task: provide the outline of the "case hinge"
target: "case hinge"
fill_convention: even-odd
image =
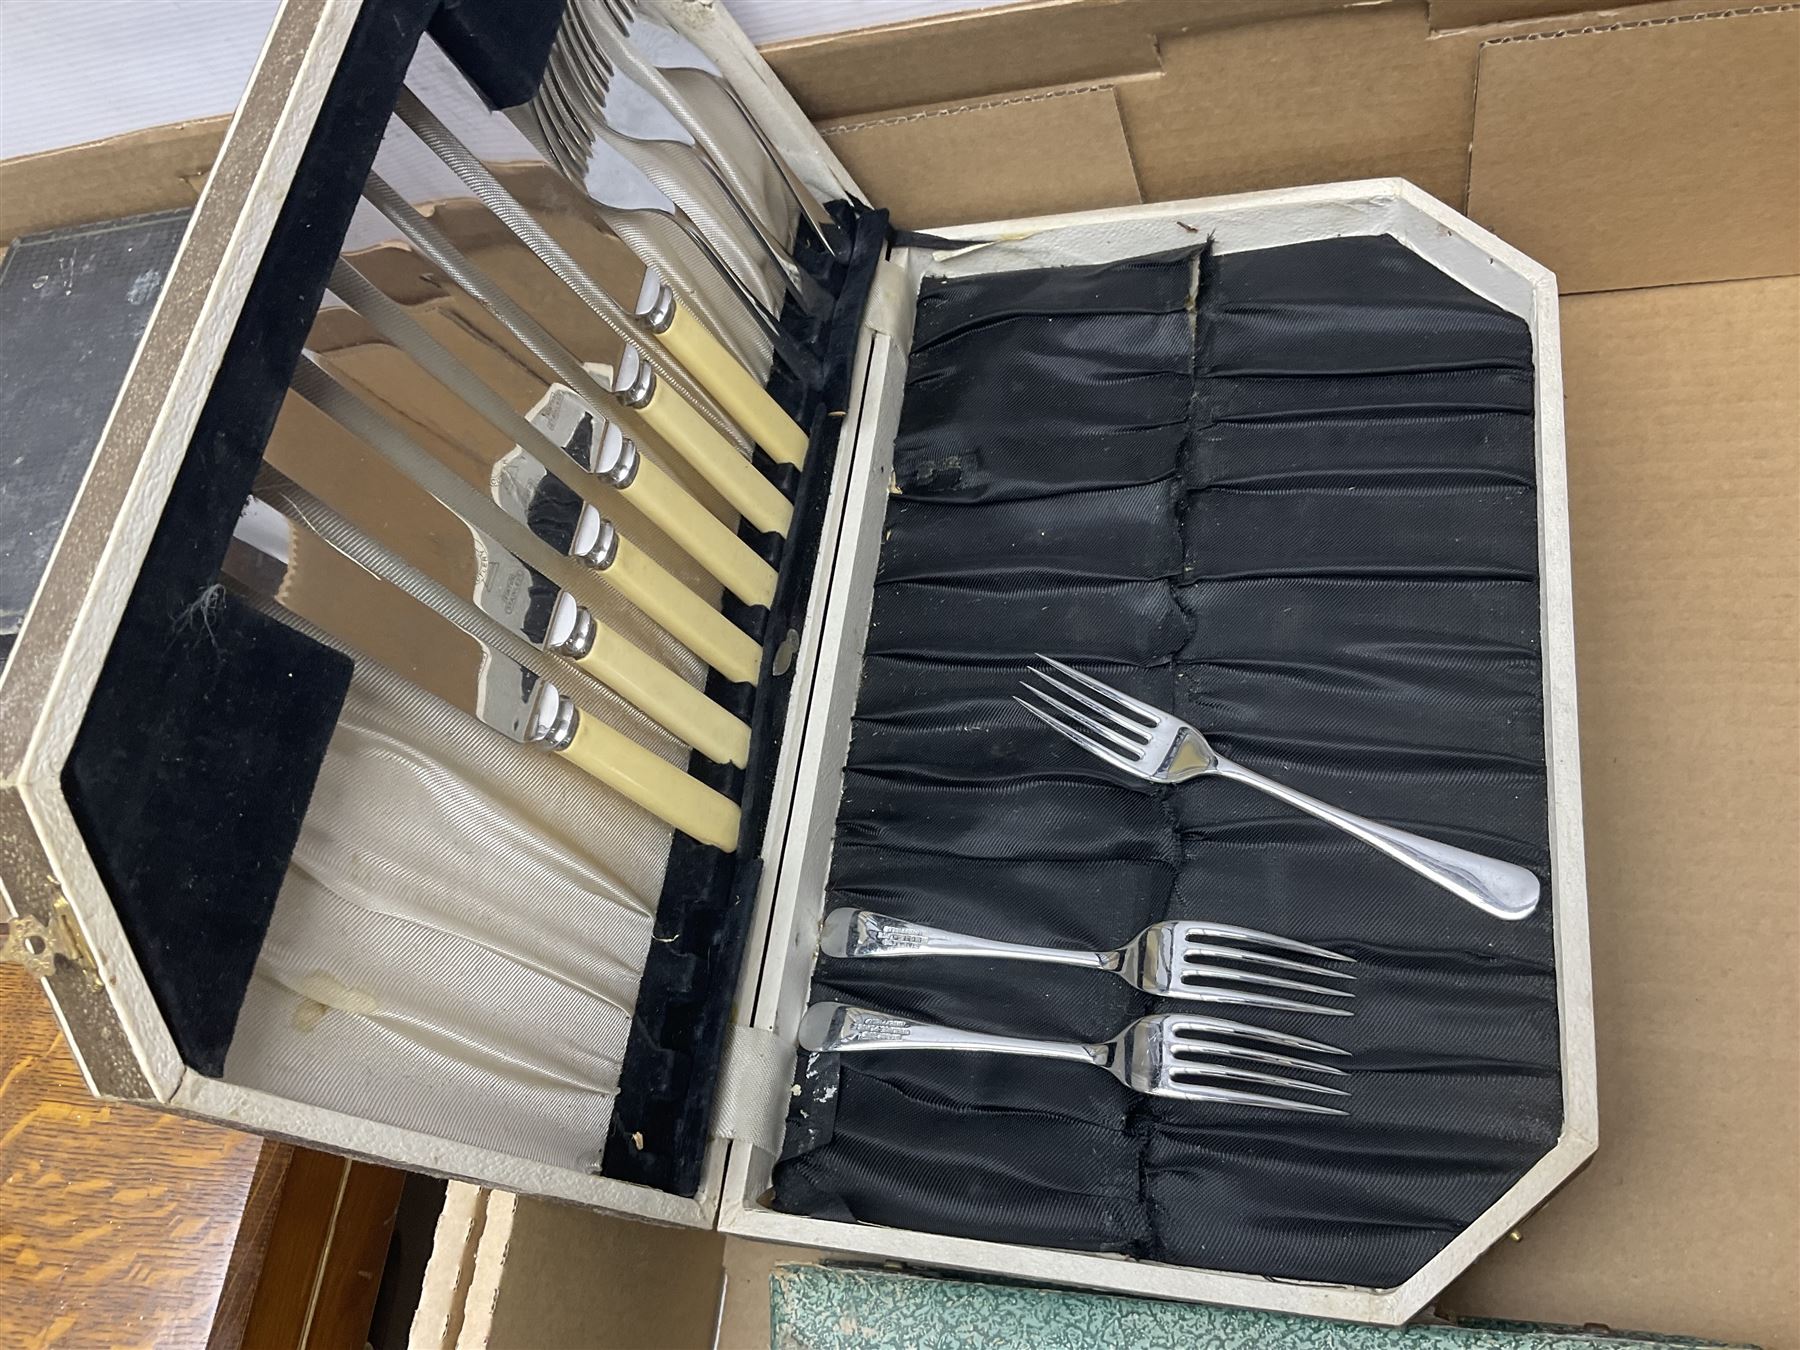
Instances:
[[[906,268],[885,259],[877,263],[864,312],[866,326],[889,337],[910,339],[914,306]]]
[[[32,916],[21,916],[0,920],[0,965],[20,966],[33,976],[46,979],[54,973],[58,956],[91,974],[95,973],[96,967],[66,899],[59,895],[54,899],[50,923],[46,923]]]
[[[719,1137],[745,1142],[774,1155],[780,1151],[794,1076],[795,1052],[793,1045],[770,1032],[756,1027],[736,1026],[729,1039],[722,1066],[719,1096],[715,1114],[714,1133]]]

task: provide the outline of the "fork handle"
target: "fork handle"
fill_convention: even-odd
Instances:
[[[1104,1066],[1107,1047],[969,1031],[899,1017],[865,1008],[828,1002],[813,1005],[803,1017],[798,1034],[799,1046],[808,1051],[850,1052],[901,1049],[924,1049],[991,1052],[1076,1061]]]
[[[1047,947],[982,938],[902,920],[863,909],[839,908],[829,913],[822,927],[820,950],[829,957],[884,958],[926,955],[987,957],[1077,966],[1092,969],[1118,969],[1119,954]]]
[[[1541,893],[1538,878],[1525,868],[1372,821],[1331,805],[1216,754],[1212,772],[1249,785],[1334,826],[1376,848],[1465,901],[1502,920],[1520,920],[1535,911]]]

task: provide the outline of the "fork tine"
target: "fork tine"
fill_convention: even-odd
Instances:
[[[1348,999],[1355,997],[1352,991],[1294,980],[1283,977],[1191,960],[1187,960],[1179,968],[1180,976],[1197,975],[1338,998]]]
[[[1355,977],[1347,972],[1320,968],[1302,962],[1242,948],[1189,941],[1185,947],[1185,952],[1209,957],[1249,962],[1326,978],[1353,981]]]
[[[1169,718],[1169,714],[1132,697],[1120,690],[1042,653],[1038,653],[1036,658],[1072,679],[1106,696],[1129,710],[1140,714],[1154,727]]]
[[[1143,776],[1135,760],[1125,756],[1081,732],[1058,721],[1048,713],[1022,698],[1014,695],[1014,701],[1047,726],[1097,757],[1130,774]]]
[[[1014,701],[1047,726],[1097,757],[1129,773],[1142,776],[1135,760],[1129,758],[1073,728],[1066,726],[1038,707],[1015,695]]]
[[[1171,1052],[1180,1063],[1187,1063],[1185,1056],[1189,1051],[1232,1059],[1243,1059],[1266,1065],[1334,1076],[1346,1076],[1347,1070],[1337,1066],[1324,1064],[1302,1058],[1219,1041],[1177,1039],[1170,1041]]]
[[[1207,938],[1230,938],[1279,948],[1299,954],[1342,963],[1354,963],[1355,958],[1343,955],[1332,950],[1256,929],[1205,920],[1182,920],[1178,923],[1184,932]]]
[[[1326,1043],[1225,1018],[1195,1013],[1159,1014],[1160,1021],[1171,1036],[1181,1037],[1190,1032],[1203,1032],[1260,1041],[1292,1049],[1347,1057],[1348,1051]]]
[[[1350,1095],[1345,1089],[1261,1072],[1230,1065],[1183,1061],[1179,1067],[1170,1069],[1170,1080],[1179,1083],[1186,1077],[1216,1078],[1315,1093],[1319,1095],[1341,1097]]]
[[[1189,1100],[1212,1102],[1276,1110],[1286,1110],[1306,1113],[1343,1116],[1349,1113],[1339,1108],[1318,1103],[1292,1100],[1263,1094],[1194,1082],[1169,1082],[1157,1095]]]
[[[1058,694],[1076,701],[1093,711],[1120,731],[1133,733],[1140,743],[1147,742],[1155,727],[1143,727],[1134,717],[1106,705],[1084,693],[1080,687],[1050,670],[1031,668],[1030,673],[1045,682]]]
[[[1354,1016],[1353,1010],[1344,1007],[1316,1005],[1242,988],[1224,988],[1208,985],[1180,983],[1160,995],[1169,998],[1216,1004],[1226,1004],[1290,1012],[1332,1016]]]
[[[1052,693],[1025,682],[1021,687],[1066,718],[1086,728],[1091,732],[1102,737],[1134,756],[1142,753],[1145,747],[1145,741],[1125,734],[1126,727],[1122,724],[1097,721],[1078,709],[1062,701]]]

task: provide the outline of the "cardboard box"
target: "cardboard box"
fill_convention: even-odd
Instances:
[[[1396,0],[1383,4],[1071,0],[790,44],[768,55],[856,178],[904,224],[953,222],[1379,175],[1406,176],[1528,250],[1562,276],[1574,589],[1582,697],[1600,1095],[1608,1134],[1596,1162],[1443,1297],[1457,1311],[1800,1344],[1799,1112],[1795,808],[1800,807],[1795,664],[1797,446],[1800,442],[1799,204],[1800,11],[1787,7],[1705,15],[1678,0],[1581,15],[1553,0]],[[68,170],[31,162],[6,166],[5,202],[33,201],[43,227]],[[1051,129],[1070,174],[1044,174],[1040,152]],[[531,1190],[543,1179],[515,1168],[502,1182]],[[243,1113],[243,1103],[193,1099],[188,1105]]]
[[[1033,194],[1029,136],[1000,111],[1080,101],[1085,131],[1060,124],[1074,162],[1124,140],[1141,200],[1391,172],[1409,177],[1553,269],[1560,285],[1602,1145],[1593,1163],[1440,1298],[1446,1311],[1576,1324],[1593,1322],[1800,1347],[1800,881],[1796,599],[1800,592],[1800,14],[1793,6],[1729,8],[1652,2],[1587,11],[1569,0],[1440,0],[1350,6],[1289,0],[1246,6],[1126,1],[1030,6],[780,45],[766,54],[847,164],[907,222],[1029,210],[1053,199]],[[972,160],[943,154],[955,140],[986,147]],[[940,123],[993,127],[993,138],[947,131]],[[1132,200],[1109,186],[1084,205]]]

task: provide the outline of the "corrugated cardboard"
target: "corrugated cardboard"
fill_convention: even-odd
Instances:
[[[155,128],[106,140],[0,162],[0,248],[19,236],[72,224],[194,205],[220,145],[229,119],[222,117]]]
[[[812,118],[823,120],[921,105],[970,101],[1021,90],[1114,81],[1159,73],[1159,36],[1266,21],[1277,17],[1342,9],[1355,4],[1387,4],[1394,0],[1030,0],[1026,3],[777,44],[763,51],[770,65]]]
[[[1686,23],[1662,29],[1657,21],[1694,15],[1706,0],[1643,0],[1581,13],[1579,0],[1215,0],[1050,0],[786,44],[768,52],[771,62],[864,185],[905,225],[948,224],[1015,214],[1020,201],[1042,210],[1124,204],[1388,175],[1404,176],[1460,209],[1467,202],[1479,75],[1495,58],[1529,73],[1533,58],[1493,55],[1553,33],[1630,26],[1678,35],[1642,45],[1735,44],[1739,38],[1686,39]],[[1558,75],[1516,99],[1503,86],[1482,101],[1490,177],[1508,163],[1505,146],[1529,139],[1494,119],[1515,116],[1542,138],[1567,131],[1571,151],[1591,143],[1593,164],[1617,164],[1654,151],[1657,161],[1607,193],[1617,175],[1587,175],[1586,203],[1616,207],[1656,198],[1673,178],[1698,183],[1717,161],[1719,177],[1683,200],[1719,202],[1742,181],[1738,169],[1779,155],[1784,60],[1795,60],[1793,42],[1771,44],[1742,72],[1717,81],[1718,60],[1685,72],[1678,52],[1627,57],[1604,88]],[[1674,174],[1662,158],[1711,113],[1714,139]],[[1033,125],[1022,109],[1046,116],[1042,144],[1058,147],[1052,171],[1028,144],[1011,174],[1002,167]],[[1759,208],[1744,233],[1772,252],[1778,202]],[[1100,94],[1110,89],[1117,101],[1126,158],[1112,168],[1117,141]],[[1667,77],[1633,81],[1631,71],[1644,63],[1671,65]],[[1752,121],[1755,141],[1733,139],[1732,128]],[[1642,102],[1657,110],[1636,120],[1622,111]],[[1721,89],[1738,110],[1708,102]],[[1540,167],[1545,159],[1521,150],[1515,158]],[[1719,275],[1776,275],[1776,268]],[[1508,182],[1487,195],[1514,195]]]
[[[1481,50],[1468,212],[1557,272],[1564,293],[1795,273],[1800,264],[1800,9],[1576,33],[1542,40],[1498,42]]]
[[[1260,23],[1166,39],[1161,45],[1163,77],[1119,86],[1126,128],[1146,201],[1381,176],[1403,176],[1454,206],[1463,200],[1472,113],[1476,44],[1467,41],[1431,42],[1424,5],[1412,3]]]
[[[1576,1323],[1587,1321],[1753,1340],[1771,1348],[1800,1346],[1800,911],[1794,895],[1800,868],[1800,679],[1796,675],[1796,611],[1800,601],[1800,278],[1653,288],[1566,300],[1562,315],[1601,1129],[1599,1155],[1520,1231],[1477,1264],[1442,1300],[1457,1311]]]
[[[1021,203],[1031,203],[1031,211],[1074,211],[1141,200],[1113,88],[1042,92],[951,109],[919,110],[874,120],[822,128],[825,139],[866,192],[877,202],[931,202],[930,216],[908,207],[896,213],[895,223],[904,228],[1010,218],[1019,214]],[[1041,146],[1056,145],[1054,172],[1047,174]]]
[[[411,1321],[409,1339],[410,1350],[454,1350],[461,1332],[464,1311],[491,1192],[486,1189],[450,1181],[435,1228],[431,1250]]]
[[[1435,30],[1449,30],[1496,25],[1516,21],[1567,16],[1593,10],[1594,6],[1575,0],[1428,0],[1431,27]],[[1650,0],[1619,0],[1604,12],[1622,19],[1632,18],[1630,9],[1647,4]]]
[[[433,1266],[448,1274],[459,1263],[467,1267],[466,1294],[447,1323],[423,1305],[409,1341],[414,1350],[533,1350],[578,1346],[596,1350],[699,1350],[712,1345],[720,1317],[725,1239],[713,1232],[646,1225],[582,1209],[466,1187],[454,1188],[486,1198],[483,1221],[476,1229],[458,1234],[462,1245],[433,1255]]]
[[[831,1259],[832,1254],[812,1249],[727,1237],[724,1255],[726,1286],[716,1350],[771,1350],[773,1339],[771,1321],[770,1278],[776,1267]]]

